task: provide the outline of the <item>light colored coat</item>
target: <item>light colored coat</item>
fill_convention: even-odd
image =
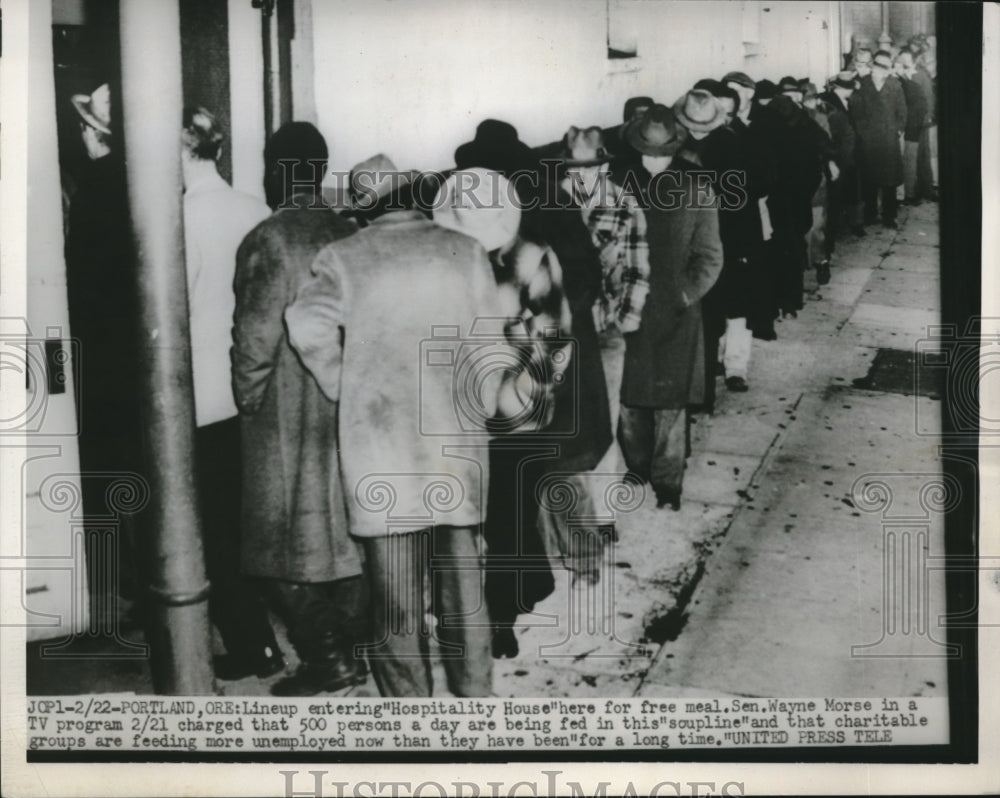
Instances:
[[[497,289],[487,254],[473,238],[439,227],[415,211],[386,213],[353,237],[326,246],[312,265],[313,278],[303,286],[285,315],[290,341],[329,399],[339,399],[340,460],[352,534],[373,537],[409,532],[437,525],[477,527],[484,518],[488,473],[488,437],[484,425],[494,416],[500,375],[490,354],[508,357]]]
[[[216,173],[211,173],[187,186],[183,202],[185,246],[196,425],[200,427],[237,416],[237,409],[233,396],[229,354],[232,343],[231,331],[235,302],[233,286],[237,250],[247,233],[271,214],[270,209],[262,200],[235,190]]]

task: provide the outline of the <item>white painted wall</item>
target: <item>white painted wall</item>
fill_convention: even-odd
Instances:
[[[612,124],[619,121],[624,100],[640,92],[670,104],[699,77],[718,76],[731,69],[745,69],[754,77],[807,76],[818,83],[830,75],[839,39],[836,3],[814,0],[799,2],[762,2],[630,0],[640,56],[635,65],[606,60],[606,0],[473,0],[461,4],[448,0],[312,0],[317,123],[331,145],[331,169],[345,169],[381,150],[403,168],[432,169],[452,166],[455,147],[471,138],[478,122],[490,116],[514,123],[524,141],[534,146],[559,138],[570,124]],[[758,54],[746,58],[745,30],[759,29]]]
[[[231,139],[234,188],[264,199],[263,179],[264,173],[263,152],[265,144],[263,90],[263,58],[261,38],[261,14],[245,0],[228,0],[231,110]]]

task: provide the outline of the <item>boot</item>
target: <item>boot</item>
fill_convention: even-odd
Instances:
[[[294,674],[278,681],[271,689],[271,694],[275,696],[312,696],[319,693],[332,692],[351,686],[363,684],[366,680],[367,669],[362,661],[354,660],[336,653],[322,660],[304,662],[299,666]]]

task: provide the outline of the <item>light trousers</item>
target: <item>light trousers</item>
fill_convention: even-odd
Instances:
[[[752,332],[747,326],[746,318],[726,319],[726,330],[719,340],[719,360],[723,365],[726,377],[738,377],[747,378],[752,344]]]

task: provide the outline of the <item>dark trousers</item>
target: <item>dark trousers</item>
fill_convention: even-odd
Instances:
[[[861,223],[859,175],[855,166],[843,168],[837,180],[828,182],[825,248],[826,257],[831,257],[835,250],[836,239],[845,227],[853,227]]]
[[[624,457],[626,467],[644,482],[650,482],[657,494],[664,493],[681,495],[686,457],[688,450],[687,410],[668,408],[662,409],[629,407],[622,404],[620,410],[617,435]]]
[[[873,224],[878,218],[878,202],[881,198],[881,219],[883,224],[895,223],[897,209],[896,186],[881,186],[866,180],[862,186],[864,210],[864,220],[866,224]]]
[[[302,663],[320,664],[325,660],[334,658],[363,659],[356,646],[369,639],[367,614],[368,606],[367,586],[362,575],[329,582],[315,583],[292,582],[274,579],[263,580],[269,598],[286,624],[289,639]]]
[[[364,539],[364,544],[372,605],[372,641],[365,649],[378,686],[383,696],[422,697],[432,695],[430,648],[431,633],[427,621],[427,610],[432,610],[437,619],[436,636],[450,692],[457,696],[490,696],[492,689],[491,627],[484,598],[481,541],[477,529],[443,526],[408,533]],[[427,608],[425,598],[429,593],[432,605]]]
[[[262,597],[260,584],[242,574],[240,569],[241,443],[239,418],[233,418],[198,428],[195,437],[195,463],[199,508],[202,524],[207,575],[211,586],[209,605],[210,618],[218,630],[228,653],[240,658],[262,655],[266,647],[278,649]]]
[[[932,155],[930,140],[930,126],[922,129],[918,142],[917,167],[916,196],[920,199],[929,199],[934,197],[934,181],[932,163]]]
[[[713,414],[716,396],[716,381],[719,352],[719,341],[726,329],[726,314],[718,282],[703,298],[701,308],[704,339],[704,355],[705,385],[703,405],[705,412]],[[724,263],[724,271],[728,264]]]
[[[531,612],[535,605],[554,591],[554,578],[548,556],[538,526],[539,503],[536,489],[540,481],[553,466],[555,454],[550,447],[500,443],[490,445],[490,474],[486,521],[484,529],[488,552],[486,562],[486,597],[491,619],[495,624],[512,625],[518,615]]]

